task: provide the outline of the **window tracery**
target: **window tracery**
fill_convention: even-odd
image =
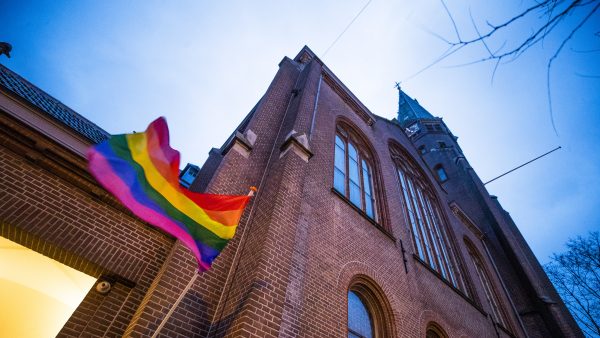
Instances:
[[[354,205],[375,221],[378,221],[377,201],[375,193],[373,165],[373,160],[366,146],[356,134],[342,124],[339,124],[336,131],[335,141],[334,182],[334,189],[344,196]]]
[[[390,149],[396,168],[401,190],[403,208],[407,223],[411,228],[416,253],[419,258],[458,289],[469,295],[468,289],[461,274],[456,256],[450,242],[437,200],[428,180],[422,172],[410,158],[402,151],[392,145]]]

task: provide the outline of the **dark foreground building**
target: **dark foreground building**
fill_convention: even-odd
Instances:
[[[244,194],[252,184],[260,190],[245,212],[235,237],[208,272],[194,278],[196,265],[192,254],[172,237],[136,219],[93,181],[87,172],[84,156],[87,146],[110,137],[103,130],[3,66],[0,71],[0,236],[95,278],[95,283],[60,331],[59,336],[298,337],[577,337],[583,336],[511,218],[494,196],[490,196],[462,153],[456,139],[444,123],[400,90],[398,118],[391,121],[371,113],[306,46],[293,60],[285,57],[265,94],[221,148],[213,148],[205,164],[186,178],[191,190],[213,193]]]

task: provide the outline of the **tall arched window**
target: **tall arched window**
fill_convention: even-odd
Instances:
[[[506,329],[509,329],[504,311],[500,305],[501,304],[485,268],[484,264],[475,248],[469,241],[465,239],[466,246],[475,268],[479,280],[484,290],[486,301],[490,308],[492,319]]]
[[[403,199],[402,203],[407,222],[412,230],[414,243],[418,257],[453,285],[469,296],[469,293],[461,274],[454,251],[449,242],[449,238],[439,209],[437,200],[428,180],[414,162],[402,151],[393,145],[390,149],[396,167]]]
[[[371,218],[377,221],[378,219],[377,206],[373,176],[373,160],[368,151],[366,145],[362,142],[360,137],[342,124],[337,126],[335,141],[334,188],[354,205]]]
[[[349,338],[382,338],[395,337],[394,322],[391,309],[381,289],[369,278],[363,275],[357,275],[348,291],[347,297],[348,313],[347,330]]]

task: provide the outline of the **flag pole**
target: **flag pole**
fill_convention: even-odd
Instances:
[[[182,300],[188,292],[193,284],[196,280],[199,275],[198,271],[196,270],[193,276],[188,283],[175,302],[171,307],[151,337],[156,338],[166,324],[168,320],[174,312]],[[248,189],[250,190],[247,196],[252,197],[254,196],[258,189],[254,186],[252,186]],[[165,262],[165,264],[168,264],[168,258]]]
[[[545,153],[531,160],[512,169],[488,181],[483,184],[483,185],[487,185],[487,184],[492,182],[514,171],[531,163],[553,152],[562,148],[560,145],[552,150]]]

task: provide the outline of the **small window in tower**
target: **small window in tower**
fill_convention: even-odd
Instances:
[[[433,125],[429,124],[424,125],[426,126],[427,131],[431,132],[431,131],[435,130],[434,129]]]
[[[406,133],[409,137],[416,134],[420,133],[420,131],[421,131],[418,123],[414,123],[405,129]]]
[[[440,141],[439,140],[438,145],[440,149],[444,149],[448,148],[448,147],[445,142],[443,142]]]
[[[442,127],[438,124],[436,124],[435,126],[434,124],[434,129],[437,131],[442,131]]]
[[[425,145],[421,145],[420,147],[419,145],[418,151],[419,149],[419,153],[423,155],[423,154],[427,153],[427,149],[426,149]]]
[[[437,175],[439,181],[442,182],[446,181],[448,178],[446,173],[444,169],[441,165],[439,165],[435,167],[435,171]]]

